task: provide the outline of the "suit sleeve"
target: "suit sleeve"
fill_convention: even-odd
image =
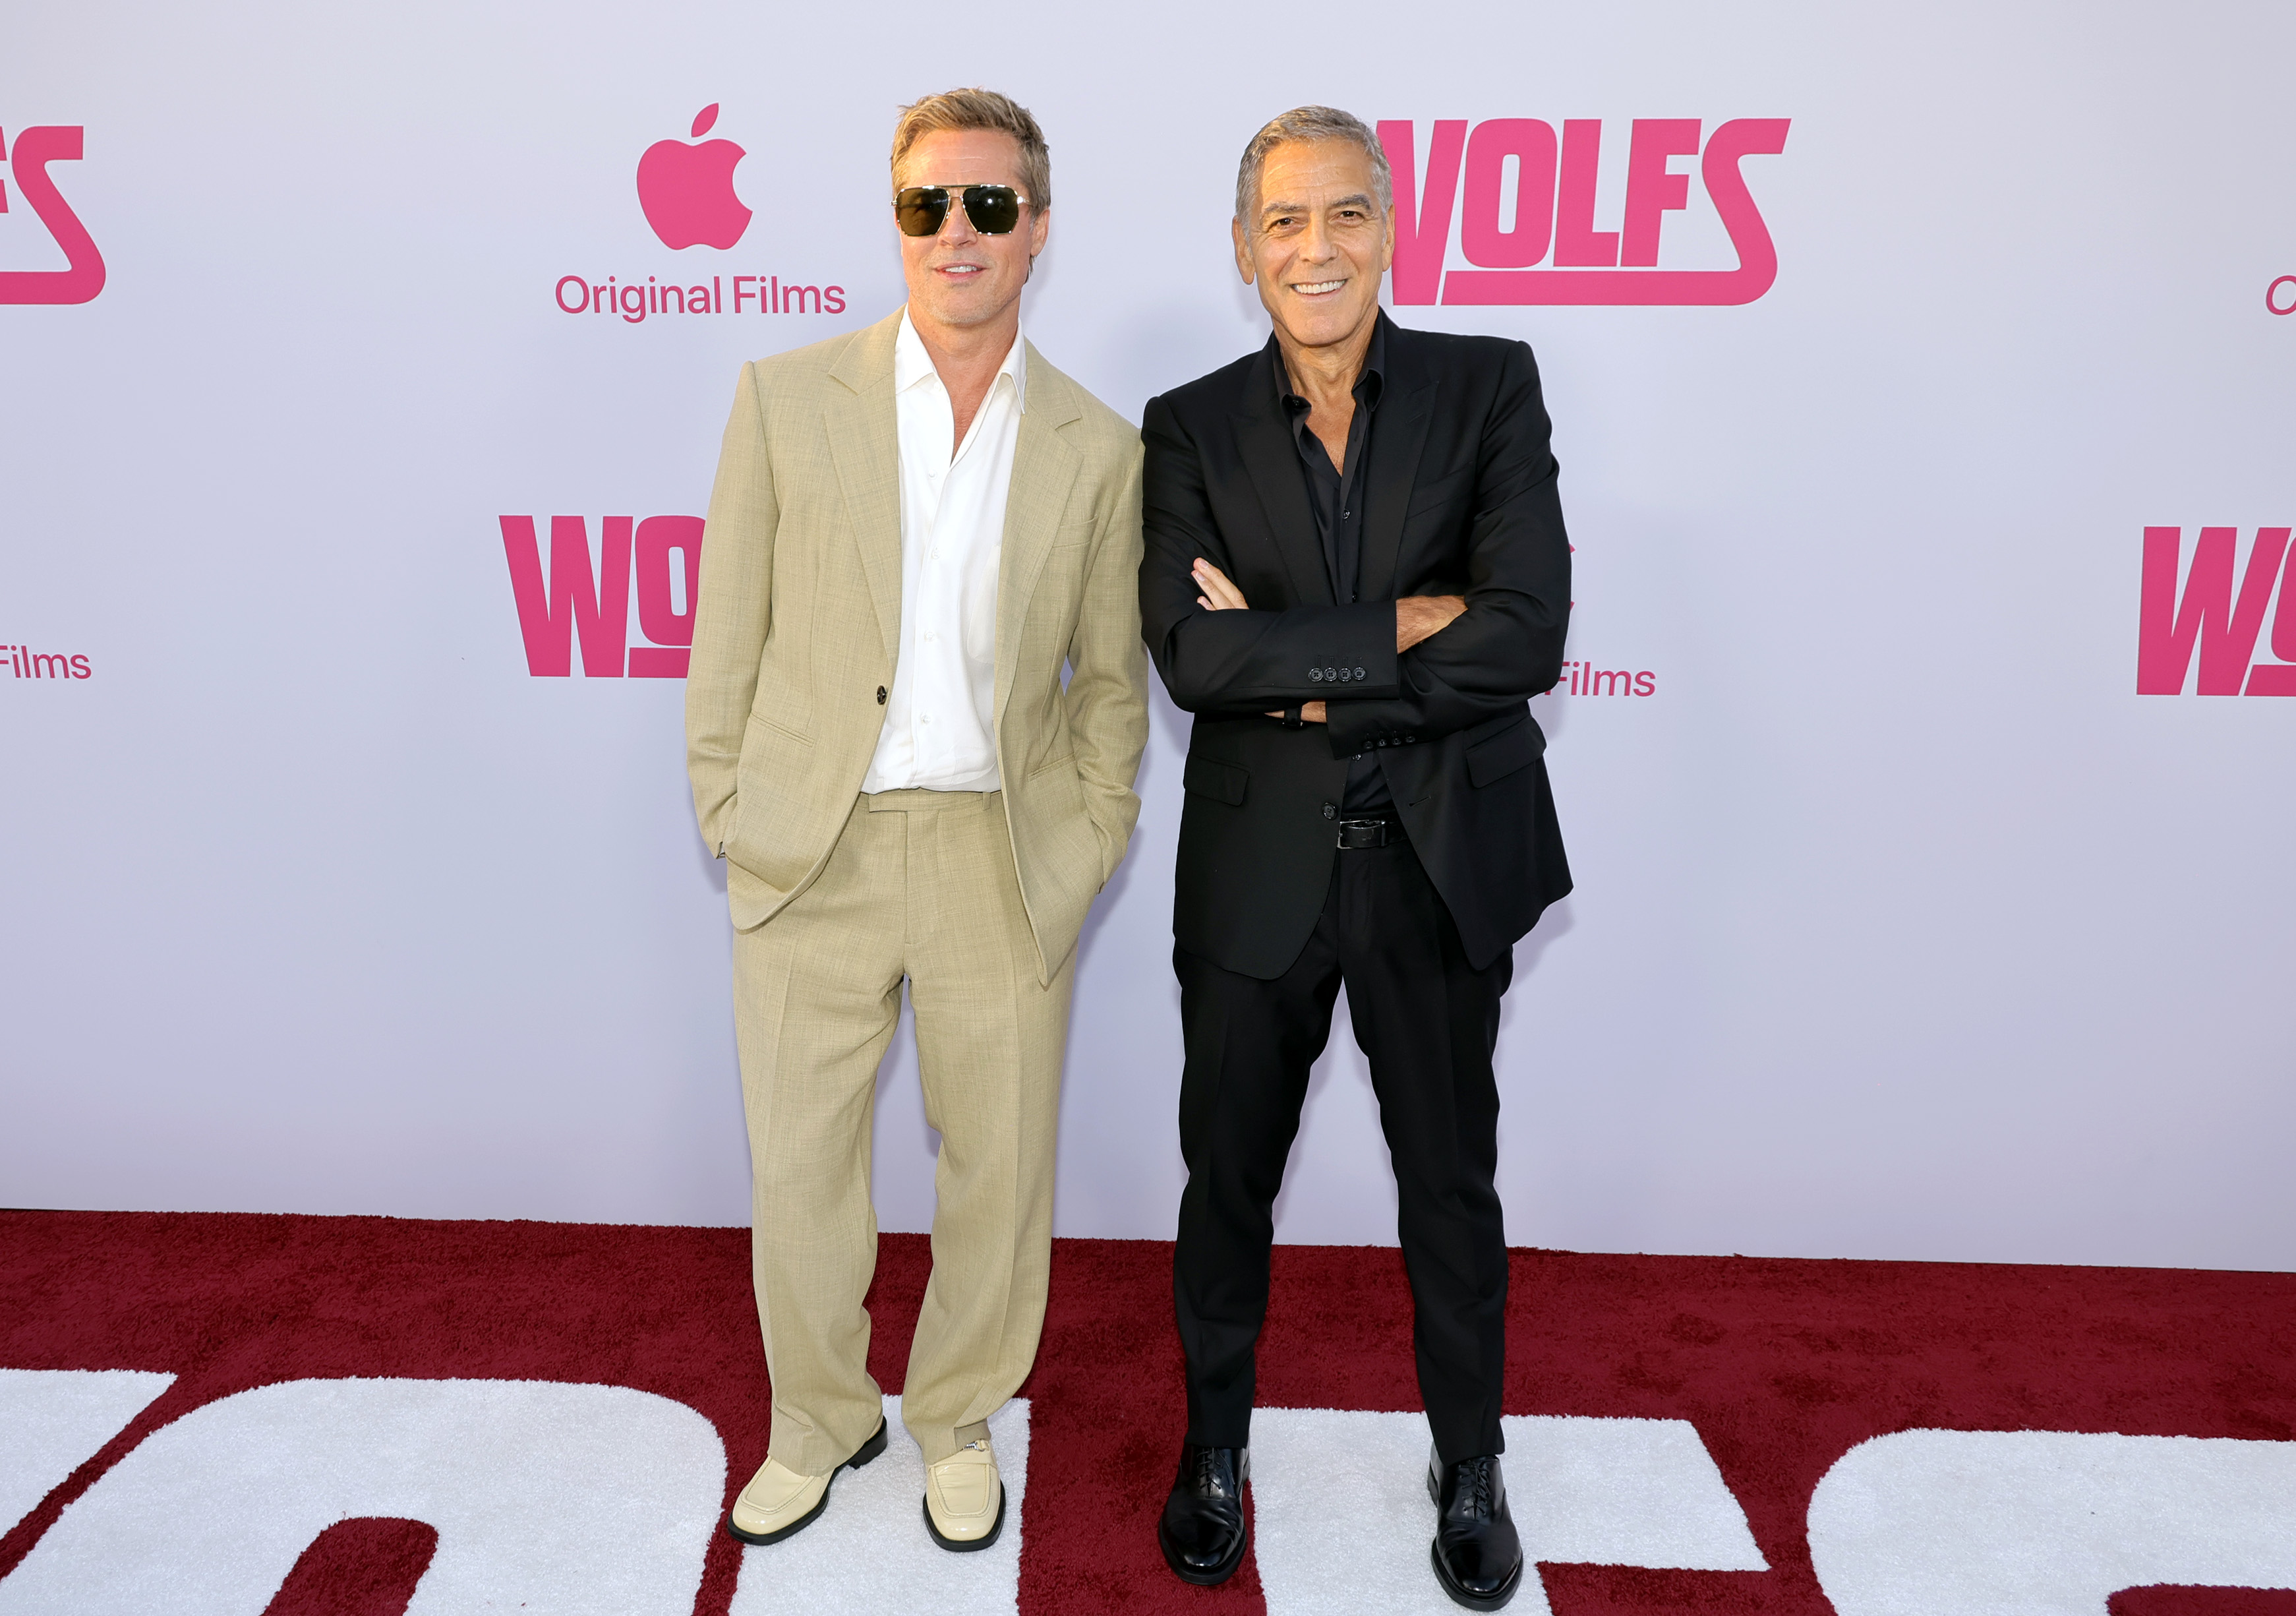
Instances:
[[[1343,695],[1328,702],[1328,726],[1334,756],[1350,756],[1371,745],[1432,739],[1499,716],[1554,686],[1560,676],[1570,598],[1570,550],[1559,503],[1555,462],[1535,361],[1527,344],[1510,343],[1492,409],[1483,428],[1467,547],[1464,614],[1400,657],[1398,691],[1382,700]]]
[[[705,842],[721,857],[732,833],[742,745],[770,621],[772,575],[779,507],[765,442],[759,379],[754,364],[744,365],[725,434],[705,525],[686,695],[686,730],[689,776],[697,818]]]
[[[1393,602],[1210,611],[1200,606],[1192,566],[1201,556],[1234,579],[1239,573],[1215,521],[1199,450],[1163,398],[1151,399],[1144,413],[1144,548],[1138,584],[1143,637],[1175,704],[1188,711],[1253,713],[1333,695],[1341,688],[1392,695],[1398,690]],[[1344,687],[1322,677],[1325,668],[1348,669],[1350,678]]]
[[[1123,857],[1140,810],[1133,787],[1148,734],[1147,670],[1139,627],[1138,575],[1141,553],[1141,456],[1137,446],[1128,442],[1120,448],[1121,482],[1099,531],[1068,654],[1071,673],[1064,693],[1071,748],[1087,811],[1101,844],[1103,885]]]

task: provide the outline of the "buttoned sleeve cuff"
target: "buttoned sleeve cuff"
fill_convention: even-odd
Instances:
[[[1398,693],[1398,658],[1394,649],[1395,624],[1393,603],[1382,602],[1321,611],[1312,631],[1298,636],[1289,648],[1300,660],[1298,666],[1277,670],[1286,685],[1295,681],[1299,700],[1337,700],[1357,695],[1391,696]]]
[[[1422,740],[1416,702],[1403,700],[1374,698],[1367,700],[1330,701],[1326,708],[1328,736],[1334,758],[1348,758],[1386,748],[1417,744]]]

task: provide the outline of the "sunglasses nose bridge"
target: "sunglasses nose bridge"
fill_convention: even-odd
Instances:
[[[975,226],[962,193],[953,190],[939,234],[944,238],[962,242],[975,238],[980,234]]]

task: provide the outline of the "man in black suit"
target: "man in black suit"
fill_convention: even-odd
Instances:
[[[1310,106],[1275,119],[1246,148],[1234,228],[1237,266],[1274,320],[1265,349],[1147,404],[1142,614],[1147,646],[1176,703],[1196,715],[1185,769],[1174,927],[1185,1042],[1179,1124],[1187,1168],[1176,1256],[1176,1305],[1187,1364],[1190,1431],[1158,1535],[1168,1564],[1186,1581],[1216,1584],[1242,1561],[1255,1343],[1267,1309],[1273,1204],[1341,983],[1369,1065],[1398,1187],[1400,1241],[1414,1294],[1418,1379],[1432,1431],[1436,1573],[1460,1604],[1496,1610],[1520,1586],[1523,1564],[1499,1465],[1507,1252],[1495,1182],[1498,1096],[1491,1062],[1513,944],[1570,885],[1529,699],[1558,680],[1570,600],[1570,560],[1536,364],[1521,342],[1405,331],[1377,303],[1394,240],[1389,165],[1373,131],[1345,112]]]

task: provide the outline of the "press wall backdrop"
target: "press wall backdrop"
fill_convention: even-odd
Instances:
[[[1527,339],[1543,366],[1578,568],[1567,684],[1535,702],[1579,890],[1521,945],[1503,1035],[1502,1183],[1512,1242],[1587,1250],[2294,1267],[2296,581],[2283,582],[2296,508],[2296,159],[2285,113],[2296,13],[2282,4],[1601,4],[931,6],[126,4],[14,8],[0,87],[0,1204],[739,1223],[748,1211],[722,879],[691,822],[680,730],[690,563],[739,364],[872,323],[902,299],[884,157],[898,103],[962,82],[1003,86],[1037,112],[1054,147],[1054,231],[1023,308],[1029,336],[1120,413],[1262,342],[1266,323],[1231,267],[1226,220],[1237,152],[1266,117],[1316,100],[1379,122],[1398,165],[1404,243],[1388,295],[1402,324]],[[1063,1107],[1058,1231],[1168,1238],[1182,1174],[1173,1132],[1180,1042],[1168,923],[1185,722],[1159,694],[1138,836],[1085,931]],[[1394,1199],[1365,1073],[1341,1022],[1317,1078],[1280,1216],[1287,1241],[1391,1243]],[[880,1083],[875,1190],[885,1227],[926,1226],[931,1158],[906,1032]]]

